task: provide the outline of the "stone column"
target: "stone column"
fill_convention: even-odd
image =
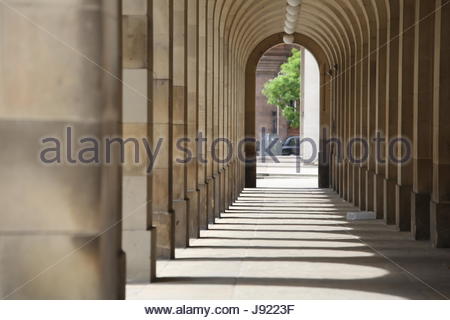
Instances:
[[[345,111],[347,107],[346,102],[347,95],[346,92],[347,72],[346,69],[345,61],[342,57],[342,60],[339,65],[339,94],[339,104],[340,102],[338,113],[339,111],[339,139],[341,140],[343,147],[345,144],[345,123],[346,113]],[[346,166],[345,159],[345,154],[346,153],[342,152],[342,160],[339,165],[339,193],[344,200],[346,197],[346,177],[345,170]]]
[[[198,9],[198,0],[190,0],[186,2],[187,6],[187,56],[186,72],[187,98],[187,109],[185,121],[187,125],[185,133],[190,142],[188,144],[192,154],[191,160],[187,165],[187,176],[186,195],[188,199],[188,216],[189,234],[190,238],[198,238],[199,209],[198,204],[199,201],[198,178],[197,143],[196,144],[197,130],[198,102],[197,97],[198,91],[197,87],[198,65],[197,53],[198,33],[197,19]]]
[[[2,166],[0,173],[1,189],[0,236],[0,299],[120,299],[125,297],[125,256],[121,249],[121,173],[117,152],[112,153],[112,165],[99,164],[90,154],[80,159],[89,164],[82,164],[79,157],[80,147],[92,147],[94,142],[80,145],[80,139],[88,137],[98,139],[98,150],[104,150],[103,136],[121,136],[121,78],[120,39],[121,21],[119,1],[72,1],[55,4],[44,1],[26,1],[8,0],[0,3],[0,13],[3,27],[0,32],[1,69],[0,96],[0,160]],[[52,147],[56,152],[43,152]]]
[[[356,63],[354,70],[355,74],[354,87],[354,94],[355,98],[353,109],[353,117],[352,121],[353,125],[352,138],[358,138],[360,134],[360,123],[361,101],[361,90],[362,68],[361,63]],[[352,148],[352,159],[351,159],[353,170],[353,204],[359,208],[361,203],[360,198],[360,166],[355,160],[360,152],[360,146],[356,143]],[[356,57],[356,61],[360,61],[362,59],[363,49],[361,45],[357,45],[356,49],[357,51]]]
[[[368,81],[367,112],[366,118],[367,128],[367,133],[366,137],[369,148],[369,156],[367,164],[366,179],[366,211],[374,211],[375,189],[374,191],[376,160],[374,152],[374,144],[373,139],[375,135],[376,117],[377,82],[378,59],[377,50],[379,46],[378,39],[377,28],[378,26],[372,22],[368,25],[370,38],[369,45],[368,70]]]
[[[247,124],[246,113],[246,106],[245,95],[240,94],[239,105],[237,113],[238,121],[237,127],[238,131],[238,136],[241,141],[245,139],[247,136],[246,128]],[[242,191],[246,186],[246,167],[244,162],[240,162],[239,171],[240,169],[240,185]],[[245,88],[246,79],[246,75],[240,71],[238,74],[238,84],[236,90],[238,92],[244,88]],[[244,66],[241,63],[237,65],[237,70],[243,70]],[[247,157],[247,148],[245,148],[245,154]],[[254,153],[256,148],[253,148]],[[255,173],[255,178],[256,176],[256,170]]]
[[[245,83],[248,83],[248,86],[245,98],[246,99],[245,104],[248,106],[244,108],[244,115],[245,123],[244,128],[245,132],[244,133],[243,138],[248,139],[255,138],[260,133],[256,133],[255,122],[254,118],[255,110],[255,103],[254,98],[252,93],[256,91],[256,70],[246,70],[245,79]],[[245,155],[246,161],[254,161],[251,163],[247,163],[244,167],[245,187],[250,188],[256,188],[256,147],[255,143],[249,143],[251,142],[245,144]],[[241,79],[241,83],[243,82]]]
[[[341,148],[340,153],[337,154],[337,191],[341,197],[344,197],[344,169],[345,165],[343,159],[344,159],[344,155],[342,151],[344,143],[344,133],[345,107],[345,66],[341,60],[337,68],[337,73],[338,75],[336,79],[337,83],[337,96],[338,94],[337,103],[337,136],[341,143]]]
[[[429,107],[433,105],[434,47],[434,35],[435,21],[433,12],[435,9],[435,4],[431,1],[424,1],[416,0],[416,20],[414,62],[414,100],[413,104],[414,108],[413,117],[414,124],[413,133],[414,152],[413,163],[414,170],[413,183],[413,190],[411,196],[411,213],[412,219],[411,230],[414,238],[418,240],[427,240],[430,236],[430,204],[433,181],[433,142],[433,110]]]
[[[226,128],[225,121],[227,112],[225,103],[226,97],[225,78],[226,80],[225,62],[226,50],[224,41],[223,26],[222,28],[223,21],[221,16],[218,21],[218,25],[216,27],[219,31],[220,36],[219,39],[219,102],[218,106],[219,110],[218,118],[219,128],[219,136],[221,139],[226,138]],[[219,171],[218,173],[220,181],[219,192],[219,210],[218,214],[222,213],[225,209],[226,195],[226,165],[220,161],[219,166]],[[224,159],[225,149],[225,144],[222,142],[218,144],[218,159]]]
[[[385,215],[384,210],[384,182],[386,171],[386,145],[387,141],[386,132],[386,98],[388,78],[388,54],[389,50],[386,44],[388,40],[388,26],[382,22],[378,30],[378,35],[377,66],[378,64],[376,82],[376,100],[375,104],[376,108],[375,113],[376,120],[375,131],[375,139],[380,139],[379,141],[375,141],[375,153],[376,161],[374,181],[374,210],[376,213],[378,219],[383,219]],[[385,9],[380,8],[380,11]]]
[[[171,2],[166,0],[152,0],[149,14],[151,23],[151,41],[149,51],[151,53],[149,67],[149,133],[152,149],[155,150],[157,145],[161,144],[158,156],[153,166],[153,170],[148,179],[150,197],[152,201],[150,213],[153,217],[153,223],[157,230],[157,257],[165,259],[174,259],[174,213],[171,209],[170,188],[170,172],[169,153],[170,147],[169,120],[171,86],[170,71],[170,66],[172,54],[171,49]]]
[[[189,245],[187,206],[186,195],[185,191],[186,187],[186,176],[187,170],[185,161],[189,160],[189,155],[184,152],[183,148],[187,146],[185,140],[186,125],[185,120],[187,112],[186,109],[187,100],[186,95],[186,85],[185,60],[187,52],[186,43],[186,0],[173,0],[172,41],[171,77],[172,79],[170,111],[170,135],[172,142],[170,156],[170,162],[172,165],[170,192],[172,200],[172,209],[175,214],[175,245],[179,248],[183,248]]]
[[[156,241],[153,239],[156,233],[151,231],[152,225],[147,213],[147,170],[148,162],[145,155],[142,139],[147,137],[147,107],[148,103],[147,90],[147,80],[148,76],[147,63],[147,1],[122,0],[123,28],[123,105],[122,118],[124,139],[131,139],[127,142],[126,155],[126,162],[123,168],[123,182],[122,186],[123,200],[123,210],[124,216],[133,213],[130,217],[123,220],[123,247],[127,256],[127,282],[148,282],[155,278],[154,255]],[[136,162],[135,155],[135,145],[127,146],[133,141],[139,141],[140,159]]]
[[[331,138],[338,138],[339,119],[338,108],[338,100],[339,98],[338,87],[337,70],[334,69],[333,71],[332,88],[333,86],[332,93],[333,91],[332,98],[332,108],[331,131]],[[339,148],[335,143],[332,147],[332,166],[331,170],[332,174],[332,184],[333,190],[337,192],[339,191],[338,168],[338,158]]]
[[[213,100],[213,132],[211,144],[211,152],[218,156],[220,149],[218,144],[213,145],[213,142],[220,138],[220,128],[219,124],[220,120],[220,93],[221,89],[220,76],[220,31],[218,27],[220,12],[218,7],[214,5],[213,13],[212,31],[213,43],[213,94],[212,92]],[[219,217],[220,211],[220,188],[221,184],[220,177],[220,167],[218,162],[212,159],[213,169],[213,183],[214,187],[213,190],[214,216],[215,218]]]
[[[398,136],[403,139],[407,139],[412,142],[413,132],[413,115],[414,91],[414,56],[414,40],[415,34],[414,30],[415,16],[415,1],[400,0],[400,31],[399,41],[400,45],[399,50],[399,87],[398,122]],[[398,173],[396,191],[396,224],[400,231],[409,231],[411,227],[411,197],[413,178],[413,170],[412,162],[398,163]],[[402,158],[407,151],[402,146],[402,144],[398,144],[397,153],[397,158]]]
[[[330,119],[331,97],[331,77],[327,73],[327,66],[321,63],[320,68],[320,86],[322,89],[320,99],[320,130],[319,153],[318,157],[319,161],[319,188],[330,188],[330,147],[326,144],[326,140],[329,138],[330,132]]]
[[[346,184],[346,201],[351,202],[353,201],[353,168],[352,164],[348,155],[347,148],[350,140],[352,136],[352,129],[353,121],[352,123],[354,101],[354,97],[353,93],[354,89],[354,68],[349,67],[353,65],[354,57],[354,53],[351,47],[347,63],[348,65],[346,73],[347,73],[346,106],[345,116],[346,120],[345,133],[345,141],[343,148],[343,152],[345,156],[345,160],[346,170],[345,174]]]
[[[386,99],[386,139],[389,141],[397,136],[398,118],[398,105],[399,101],[398,97],[399,91],[398,83],[399,63],[399,39],[398,35],[400,31],[399,20],[399,1],[389,1],[390,11],[388,46],[388,60],[387,64],[388,68],[387,74]],[[394,162],[388,160],[386,167],[384,185],[384,207],[384,219],[387,224],[391,225],[395,224],[395,187],[397,179],[397,168]],[[390,154],[390,144],[386,143],[386,155]]]
[[[370,45],[367,38],[364,41],[362,48],[363,57],[361,63],[361,78],[360,87],[361,93],[359,127],[359,133],[358,137],[362,139],[361,141],[368,141],[368,105],[370,90],[369,85],[370,77]],[[360,163],[359,176],[359,185],[360,189],[359,200],[359,207],[363,210],[367,210],[367,186],[368,188],[367,179],[368,174],[367,171],[368,160],[364,159],[367,148],[360,143],[358,148],[359,152],[358,154]]]
[[[346,187],[347,196],[346,200],[349,202],[354,202],[353,194],[354,196],[353,173],[353,165],[349,156],[347,150],[348,145],[353,136],[353,130],[354,122],[353,122],[355,99],[354,93],[355,75],[355,68],[349,68],[348,72],[348,86],[347,93],[346,122],[346,134],[345,147],[344,152],[346,160],[346,164],[347,168],[346,171],[347,189]],[[351,56],[349,59],[349,65],[352,66],[354,62],[354,49],[352,46],[351,51]]]
[[[448,114],[450,103],[450,59],[447,58],[450,56],[450,5],[449,0],[440,0],[436,2],[436,13],[434,77],[433,125],[433,188],[431,206],[431,238],[433,246],[441,248],[446,248],[450,247],[450,138],[450,128],[448,120]]]
[[[225,127],[224,123],[226,111],[225,102],[225,86],[224,57],[226,53],[224,48],[223,29],[221,25],[223,23],[221,17],[220,19],[221,13],[217,7],[217,11],[219,14],[216,26],[218,33],[217,42],[218,40],[218,70],[218,89],[217,93],[218,97],[218,102],[217,107],[218,113],[217,117],[218,133],[217,138],[221,139],[225,138]],[[219,218],[220,213],[224,211],[225,183],[226,176],[225,171],[225,167],[223,163],[219,161],[218,166],[218,170],[217,174],[219,183],[218,190],[218,210],[215,215]],[[217,143],[217,153],[218,157],[217,160],[222,160],[224,157],[224,143]]]
[[[229,64],[228,60],[229,50],[228,44],[225,40],[223,49],[224,51],[224,65],[223,70],[224,76],[223,80],[224,94],[224,100],[223,105],[224,109],[223,120],[223,137],[228,140],[230,136],[229,133],[230,117],[231,113],[230,111],[229,88]],[[221,212],[228,208],[229,203],[230,179],[230,163],[226,161],[223,165],[224,185],[222,203],[222,208]],[[222,158],[225,162],[228,156],[228,143],[224,143],[222,149]]]
[[[207,153],[206,157],[207,161],[207,210],[208,222],[209,224],[214,223],[214,208],[215,204],[214,199],[214,164],[212,160],[211,153],[212,149],[211,148],[213,140],[214,124],[214,69],[214,2],[210,1],[207,1],[206,8],[207,21],[206,40],[207,49],[206,64],[207,71],[206,88],[206,135],[208,139],[206,149]]]
[[[198,120],[198,131],[205,139],[207,136],[207,105],[206,101],[207,97],[206,90],[207,68],[207,38],[206,34],[207,14],[207,0],[199,0],[198,23],[198,98]],[[208,210],[207,205],[207,165],[205,162],[207,154],[207,143],[203,142],[199,151],[202,156],[198,163],[198,188],[200,193],[199,196],[199,225],[200,229],[207,229],[208,225],[208,218],[207,214]]]
[[[349,96],[348,92],[349,74],[348,65],[348,61],[344,60],[343,63],[344,72],[342,76],[342,118],[341,122],[342,128],[341,134],[342,146],[342,175],[341,177],[342,181],[341,186],[342,190],[341,193],[343,199],[348,201],[348,162],[346,156],[345,148],[347,144],[348,134],[347,136],[348,126],[348,110],[349,104],[348,100]]]

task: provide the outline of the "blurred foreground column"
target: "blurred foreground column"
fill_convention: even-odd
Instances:
[[[121,199],[120,194],[121,174],[119,165],[81,165],[77,160],[81,137],[100,137],[119,134],[121,69],[120,60],[120,9],[118,0],[92,1],[77,0],[52,2],[41,0],[9,0],[0,3],[2,22],[0,41],[1,58],[0,105],[0,196],[2,208],[0,212],[0,298],[19,299],[115,299],[124,297],[124,256],[121,250]],[[43,149],[57,146],[56,142],[41,144],[42,138],[53,137],[63,140],[68,126],[72,128],[72,146],[61,140],[61,163],[50,165],[42,163],[39,156]],[[56,152],[47,154],[47,158],[56,157]],[[66,149],[73,151],[68,158]]]

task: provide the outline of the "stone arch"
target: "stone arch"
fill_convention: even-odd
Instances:
[[[245,74],[245,138],[255,139],[255,86],[256,68],[260,59],[266,51],[278,44],[283,43],[283,33],[277,33],[265,39],[257,45],[247,59]],[[320,127],[328,126],[329,120],[329,107],[331,91],[329,83],[330,77],[328,73],[330,62],[323,48],[313,39],[303,34],[296,33],[294,36],[294,43],[302,46],[311,52],[317,61],[319,66],[321,90],[320,97]],[[256,187],[256,147],[255,143],[246,143],[245,152],[247,162],[245,172],[245,187]],[[329,183],[328,165],[325,164],[326,152],[323,147],[323,140],[327,137],[323,137],[321,132],[319,152],[319,187],[328,187]]]

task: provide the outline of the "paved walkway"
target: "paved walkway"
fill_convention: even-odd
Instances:
[[[176,251],[176,261],[159,262],[158,267],[159,282],[153,284],[131,285],[127,286],[127,298],[132,299],[442,299],[450,296],[450,250],[430,249],[428,242],[410,241],[408,233],[400,233],[378,221],[347,222],[345,218],[346,212],[356,210],[352,206],[340,199],[330,190],[308,189],[259,188],[245,190],[234,205],[208,230],[201,232],[201,239],[193,240],[190,248]]]

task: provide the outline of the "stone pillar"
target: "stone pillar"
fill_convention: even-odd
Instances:
[[[1,201],[0,260],[0,297],[6,299],[124,299],[125,283],[125,256],[121,249],[121,172],[117,153],[112,154],[113,164],[80,164],[80,138],[89,137],[98,139],[100,151],[105,147],[102,137],[121,135],[120,128],[121,113],[120,8],[120,1],[73,1],[54,4],[44,1],[26,1],[8,0],[0,5],[2,25],[0,40],[1,57],[0,112],[0,160]],[[41,153],[47,148],[59,148],[55,140],[44,142],[45,138],[59,139],[60,163],[46,165],[40,155],[49,162],[57,161],[57,152]],[[66,143],[67,126],[71,128],[72,146]]]
[[[190,0],[186,2],[187,6],[187,44],[187,65],[186,63],[187,97],[186,128],[185,135],[189,140],[188,147],[192,152],[191,160],[187,165],[187,174],[186,195],[188,199],[188,214],[189,238],[198,238],[199,211],[198,202],[199,204],[198,175],[197,146],[196,140],[198,128],[197,126],[198,114],[197,86],[198,64],[197,54],[198,32],[197,20],[198,8],[198,0]]]
[[[416,0],[416,20],[414,62],[414,100],[413,104],[414,108],[413,117],[414,152],[413,163],[414,170],[413,183],[413,190],[411,196],[411,212],[412,220],[411,229],[413,237],[418,240],[427,240],[430,236],[430,204],[433,181],[433,165],[432,161],[433,147],[433,110],[429,107],[433,105],[434,47],[434,35],[435,21],[433,12],[435,9],[435,4],[431,1],[424,1]]]
[[[377,30],[378,30],[378,26],[374,23],[369,23],[369,34],[370,38],[369,45],[368,70],[368,80],[367,113],[367,117],[365,121],[367,122],[367,134],[366,138],[369,146],[369,156],[367,164],[366,177],[366,211],[374,211],[375,191],[374,186],[375,180],[376,158],[374,151],[374,143],[373,139],[375,135],[376,117],[377,81],[378,59],[377,50],[379,46]]]
[[[214,2],[207,1],[206,8],[207,23],[206,26],[206,44],[207,48],[206,63],[207,72],[206,85],[206,134],[208,139],[206,149],[207,153],[206,157],[207,161],[207,210],[208,222],[209,224],[214,223],[214,209],[215,205],[214,198],[214,164],[211,156],[214,127],[214,80],[214,11]]]
[[[348,57],[346,61],[347,66],[345,66],[345,84],[344,99],[345,97],[344,106],[344,136],[342,141],[344,147],[342,151],[345,159],[344,164],[344,200],[351,202],[352,200],[351,186],[350,166],[350,162],[348,158],[348,155],[345,149],[349,140],[350,124],[351,92],[351,71],[349,67],[351,62]]]
[[[220,138],[220,128],[219,124],[220,120],[220,89],[221,91],[220,72],[220,29],[218,26],[220,19],[220,11],[215,5],[212,13],[213,17],[213,26],[212,30],[213,44],[213,91],[212,95],[213,97],[213,120],[213,132],[211,144],[211,152],[218,156],[220,152],[219,145],[213,143]],[[212,159],[213,169],[213,186],[214,219],[220,216],[220,188],[221,184],[220,177],[220,167],[218,162]]]
[[[359,132],[358,137],[362,139],[362,141],[368,141],[368,106],[370,90],[369,85],[370,77],[370,44],[366,38],[362,46],[363,58],[361,62],[361,81],[360,85],[361,95],[360,107]],[[367,171],[368,160],[364,159],[367,148],[361,144],[359,144],[359,160],[361,161],[359,173],[359,185],[360,189],[359,200],[359,207],[363,210],[367,210],[367,186],[368,188],[367,179],[368,174]]]
[[[198,23],[198,98],[198,131],[205,139],[207,136],[207,114],[206,93],[207,61],[207,38],[206,34],[207,14],[207,0],[199,0]],[[200,193],[199,196],[199,225],[200,229],[207,229],[208,225],[208,218],[207,214],[208,210],[207,205],[207,165],[205,162],[207,154],[207,144],[203,142],[199,151],[203,158],[198,160],[198,188]]]
[[[339,167],[339,193],[344,200],[346,196],[346,176],[345,172],[346,168],[345,157],[345,142],[346,110],[346,80],[347,76],[346,65],[343,58],[339,67],[339,72],[341,75],[339,76],[340,90],[339,88],[340,96],[339,119],[339,136],[342,146],[341,161]]]
[[[379,27],[378,31],[378,41],[377,60],[376,95],[376,100],[375,104],[376,108],[375,115],[376,118],[375,139],[380,139],[379,141],[375,141],[375,153],[376,161],[374,181],[374,210],[376,213],[378,219],[383,219],[385,215],[384,208],[384,181],[386,173],[386,145],[387,141],[386,130],[386,98],[388,78],[388,46],[383,45],[388,42],[388,26],[382,23]],[[384,8],[380,8],[379,11],[384,10]]]
[[[231,54],[229,44],[229,42],[227,38],[228,30],[224,30],[224,78],[224,112],[225,112],[223,121],[224,125],[224,136],[229,142],[231,137],[231,128],[232,102],[230,98],[231,76],[230,72],[231,70],[231,63],[230,58]],[[225,173],[225,186],[223,204],[223,208],[226,209],[231,205],[231,192],[232,186],[231,184],[234,179],[231,175],[232,171],[230,159],[229,146],[228,141],[223,147],[223,156]]]
[[[245,81],[248,85],[246,95],[246,99],[245,103],[247,106],[245,109],[245,126],[244,124],[245,132],[244,139],[255,139],[256,135],[255,128],[255,121],[254,117],[255,111],[255,102],[252,98],[256,89],[256,70],[246,70]],[[255,143],[249,142],[245,144],[245,160],[249,162],[245,166],[245,188],[256,188],[256,147]]]
[[[350,67],[347,72],[348,76],[348,85],[346,95],[347,95],[346,112],[346,134],[345,147],[344,151],[346,162],[346,176],[347,186],[346,188],[347,196],[346,200],[349,202],[354,202],[353,168],[353,164],[348,154],[347,150],[349,143],[353,136],[353,128],[354,124],[353,120],[354,114],[355,97],[354,93],[355,75],[355,69]],[[352,65],[354,63],[355,53],[352,45],[351,52],[351,56],[349,60],[349,65]]]
[[[415,34],[414,30],[415,16],[415,1],[400,0],[400,31],[399,41],[400,45],[399,50],[399,86],[398,119],[398,137],[412,141],[413,133],[413,115],[414,91],[414,55],[414,40]],[[405,163],[399,163],[396,191],[396,224],[400,231],[409,231],[411,227],[411,197],[413,178],[413,170],[412,161]],[[407,151],[401,144],[397,144],[397,158],[402,158]]]
[[[344,110],[345,106],[344,99],[345,95],[344,88],[345,67],[342,63],[342,60],[337,66],[337,71],[336,84],[337,88],[336,121],[337,138],[341,141],[341,149],[336,155],[339,157],[336,159],[337,171],[336,170],[337,178],[337,190],[338,194],[342,197],[344,196],[344,188],[343,186],[344,182],[343,178],[344,174],[344,162],[343,164],[344,155],[342,152],[343,139],[344,119]]]
[[[333,70],[332,87],[332,107],[331,130],[331,138],[338,138],[338,96],[339,98],[338,91],[338,81],[336,75],[337,70]],[[331,156],[332,160],[331,169],[332,183],[332,187],[334,191],[338,192],[338,157],[339,149],[337,145],[333,144],[331,147]]]
[[[172,209],[175,214],[175,247],[182,248],[189,246],[188,223],[186,193],[186,175],[187,171],[185,162],[189,156],[182,149],[187,146],[185,139],[186,126],[185,119],[187,114],[186,107],[187,102],[186,93],[186,87],[185,58],[187,53],[186,42],[186,0],[173,0],[172,53],[171,64],[172,62],[171,75],[172,81],[170,111],[170,135],[172,142],[170,156],[170,162],[172,166],[170,189],[170,193],[172,198]]]
[[[246,128],[247,124],[246,103],[246,99],[247,99],[245,95],[241,94],[240,97],[240,107],[238,107],[238,123],[237,127],[238,131],[238,137],[242,142],[247,136]],[[247,173],[246,170],[246,166],[244,162],[240,162],[240,167],[239,165],[240,173],[240,179],[241,177],[240,185],[242,191],[246,186],[246,177]],[[239,71],[238,76],[238,84],[236,90],[237,91],[242,89],[246,82],[246,75]],[[244,66],[241,63],[237,65],[238,70],[243,70]],[[245,147],[245,155],[247,158],[247,147]],[[256,170],[255,173],[255,179],[256,177]]]
[[[147,4],[145,0],[138,1],[124,0],[122,4],[123,24],[123,87],[123,108],[122,112],[123,132],[124,139],[131,139],[140,142],[139,147],[141,151],[145,150],[141,140],[147,137],[147,80],[148,76],[147,63]],[[148,282],[155,278],[154,254],[156,241],[154,241],[155,232],[151,231],[152,225],[147,213],[147,169],[148,163],[145,158],[145,152],[141,152],[139,161],[135,161],[135,145],[125,148],[126,154],[126,162],[123,168],[123,182],[122,186],[123,202],[123,215],[131,214],[129,218],[123,219],[123,237],[122,244],[127,256],[127,283],[143,283]]]
[[[320,87],[322,88],[320,98],[320,127],[319,156],[318,154],[319,162],[319,178],[318,184],[319,188],[330,188],[330,146],[325,142],[329,139],[330,129],[329,125],[330,123],[331,93],[331,77],[327,73],[326,65],[322,64],[320,66]]]
[[[387,63],[388,69],[387,73],[386,100],[386,139],[389,141],[397,136],[398,118],[398,105],[399,83],[398,79],[399,67],[399,39],[398,35],[400,31],[399,20],[399,1],[390,1],[390,14],[388,42],[388,59]],[[387,224],[391,225],[395,224],[395,189],[397,178],[397,168],[394,162],[388,160],[385,170],[384,191],[384,219]],[[386,155],[390,154],[390,146],[388,142],[386,145]]]
[[[446,248],[450,247],[450,140],[450,127],[448,121],[448,112],[450,104],[450,59],[447,58],[450,56],[450,5],[449,0],[440,0],[436,2],[436,8],[440,8],[436,12],[435,46],[434,69],[434,90],[433,113],[433,188],[431,206],[431,238],[433,246],[441,248]]]
[[[171,2],[166,0],[152,0],[149,15],[152,22],[149,51],[153,53],[150,57],[149,70],[149,137],[154,151],[159,142],[161,145],[158,156],[153,166],[153,170],[149,178],[149,190],[151,201],[151,214],[153,218],[153,224],[157,230],[157,258],[170,259],[174,258],[174,213],[171,209],[172,204],[169,193],[170,187],[170,172],[169,153],[170,147],[169,122],[171,78],[170,80],[171,46],[170,22],[171,18]]]
[[[357,63],[354,69],[355,74],[354,87],[354,99],[352,123],[353,123],[352,138],[358,138],[360,135],[360,124],[361,102],[361,96],[362,92],[361,90],[362,68],[361,63]],[[352,163],[353,171],[353,182],[352,180],[353,188],[353,204],[358,207],[361,207],[360,194],[360,183],[361,185],[360,176],[360,166],[355,160],[358,155],[359,157],[360,150],[360,146],[356,143],[352,148],[352,153],[351,155],[353,159],[349,159]],[[362,50],[362,46],[356,46],[356,61],[361,61],[363,53]]]
[[[220,124],[221,128],[221,138],[227,138],[227,121],[228,115],[227,92],[228,83],[227,74],[227,63],[228,47],[226,42],[224,38],[224,32],[223,27],[221,27],[222,31],[221,32],[221,68],[220,72],[221,78],[220,82],[221,98],[220,110],[221,110]],[[220,213],[224,212],[226,205],[227,198],[228,172],[228,168],[226,163],[221,163],[221,200]],[[222,143],[220,145],[220,158],[222,162],[226,157],[225,153],[226,153],[226,144]]]

